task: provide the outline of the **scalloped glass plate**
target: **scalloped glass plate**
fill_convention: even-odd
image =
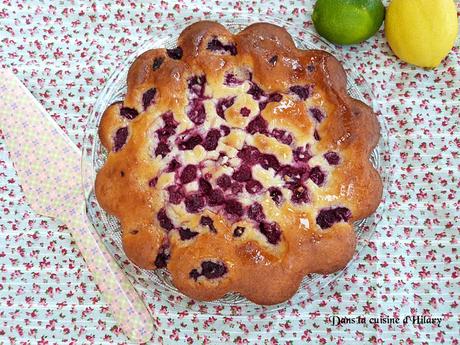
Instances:
[[[140,43],[137,51],[123,61],[109,79],[100,94],[88,120],[83,148],[83,158],[82,171],[87,203],[87,216],[118,264],[128,276],[147,303],[162,303],[178,309],[187,309],[208,314],[212,312],[231,315],[251,315],[281,308],[287,303],[294,305],[315,297],[319,292],[341,276],[343,270],[327,276],[312,274],[305,277],[297,293],[287,302],[272,306],[258,306],[236,293],[231,293],[218,300],[210,302],[195,301],[182,294],[172,285],[169,273],[165,269],[153,271],[140,269],[128,260],[122,248],[120,224],[116,218],[108,214],[100,207],[92,191],[97,171],[102,167],[107,155],[99,140],[97,133],[99,123],[103,112],[111,103],[123,99],[126,91],[126,80],[128,69],[137,56],[149,49],[162,47],[169,48],[175,47],[177,38],[181,31],[194,21],[184,21],[168,28],[159,36],[152,37]],[[299,49],[320,49],[330,52],[343,64],[348,76],[348,91],[353,97],[373,106],[375,112],[377,110],[370,87],[363,79],[347,62],[334,47],[309,30],[294,25],[273,16],[259,15],[228,14],[223,16],[205,18],[217,21],[235,33],[256,22],[268,22],[286,27]],[[389,183],[389,172],[388,151],[388,138],[385,125],[381,116],[381,141],[371,154],[371,162],[380,173],[386,187]],[[378,223],[382,218],[382,213],[386,208],[383,201],[377,212],[371,216],[356,223],[355,227],[358,238],[357,253],[347,269],[351,270],[359,252],[370,238]]]

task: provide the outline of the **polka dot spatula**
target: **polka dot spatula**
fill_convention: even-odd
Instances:
[[[19,80],[10,70],[0,69],[0,127],[5,137],[10,154],[28,202],[34,211],[42,215],[59,219],[66,224],[92,273],[105,301],[109,306],[112,314],[124,332],[132,341],[145,342],[151,338],[154,328],[150,314],[128,279],[108,252],[97,233],[87,220],[81,175],[81,153]]]

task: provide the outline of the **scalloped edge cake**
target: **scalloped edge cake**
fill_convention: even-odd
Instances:
[[[121,221],[123,246],[127,256],[139,267],[150,270],[166,267],[171,273],[173,284],[186,295],[199,300],[215,300],[230,292],[238,292],[253,302],[266,305],[283,302],[294,294],[304,276],[310,273],[332,273],[345,267],[355,252],[356,238],[352,223],[371,215],[380,204],[383,183],[368,158],[379,140],[379,124],[371,108],[347,94],[346,75],[340,63],[325,51],[297,49],[290,35],[283,28],[267,23],[253,24],[234,35],[217,22],[201,21],[186,28],[180,35],[176,49],[151,49],[137,58],[128,72],[126,99],[108,107],[101,120],[99,130],[100,141],[110,153],[95,182],[96,195],[101,207]]]

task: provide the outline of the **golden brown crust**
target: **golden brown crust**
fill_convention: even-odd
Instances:
[[[179,49],[156,49],[143,53],[131,66],[128,76],[128,92],[123,102],[109,107],[103,115],[99,129],[100,140],[109,153],[107,161],[97,175],[95,191],[102,208],[120,219],[123,231],[123,246],[128,257],[139,267],[150,269],[167,266],[176,287],[190,297],[202,300],[214,300],[233,290],[260,304],[275,304],[286,300],[294,294],[304,276],[309,273],[332,273],[346,266],[354,254],[357,239],[351,223],[373,213],[381,200],[382,184],[378,173],[369,162],[369,154],[379,141],[379,124],[371,108],[347,95],[345,71],[332,55],[322,51],[297,49],[291,37],[284,29],[271,24],[257,23],[234,35],[218,23],[203,21],[191,25],[182,32],[178,40]]]

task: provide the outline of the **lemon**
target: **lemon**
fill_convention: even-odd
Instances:
[[[389,44],[395,55],[404,61],[422,67],[434,68],[439,65],[453,47],[458,31],[458,21],[457,17],[456,6],[453,0],[393,0],[388,7],[385,22],[385,33]]]
[[[312,18],[316,31],[323,37],[333,43],[345,45],[359,43],[374,35],[380,27],[383,21],[385,13],[385,8],[380,0],[318,0],[315,5]]]

